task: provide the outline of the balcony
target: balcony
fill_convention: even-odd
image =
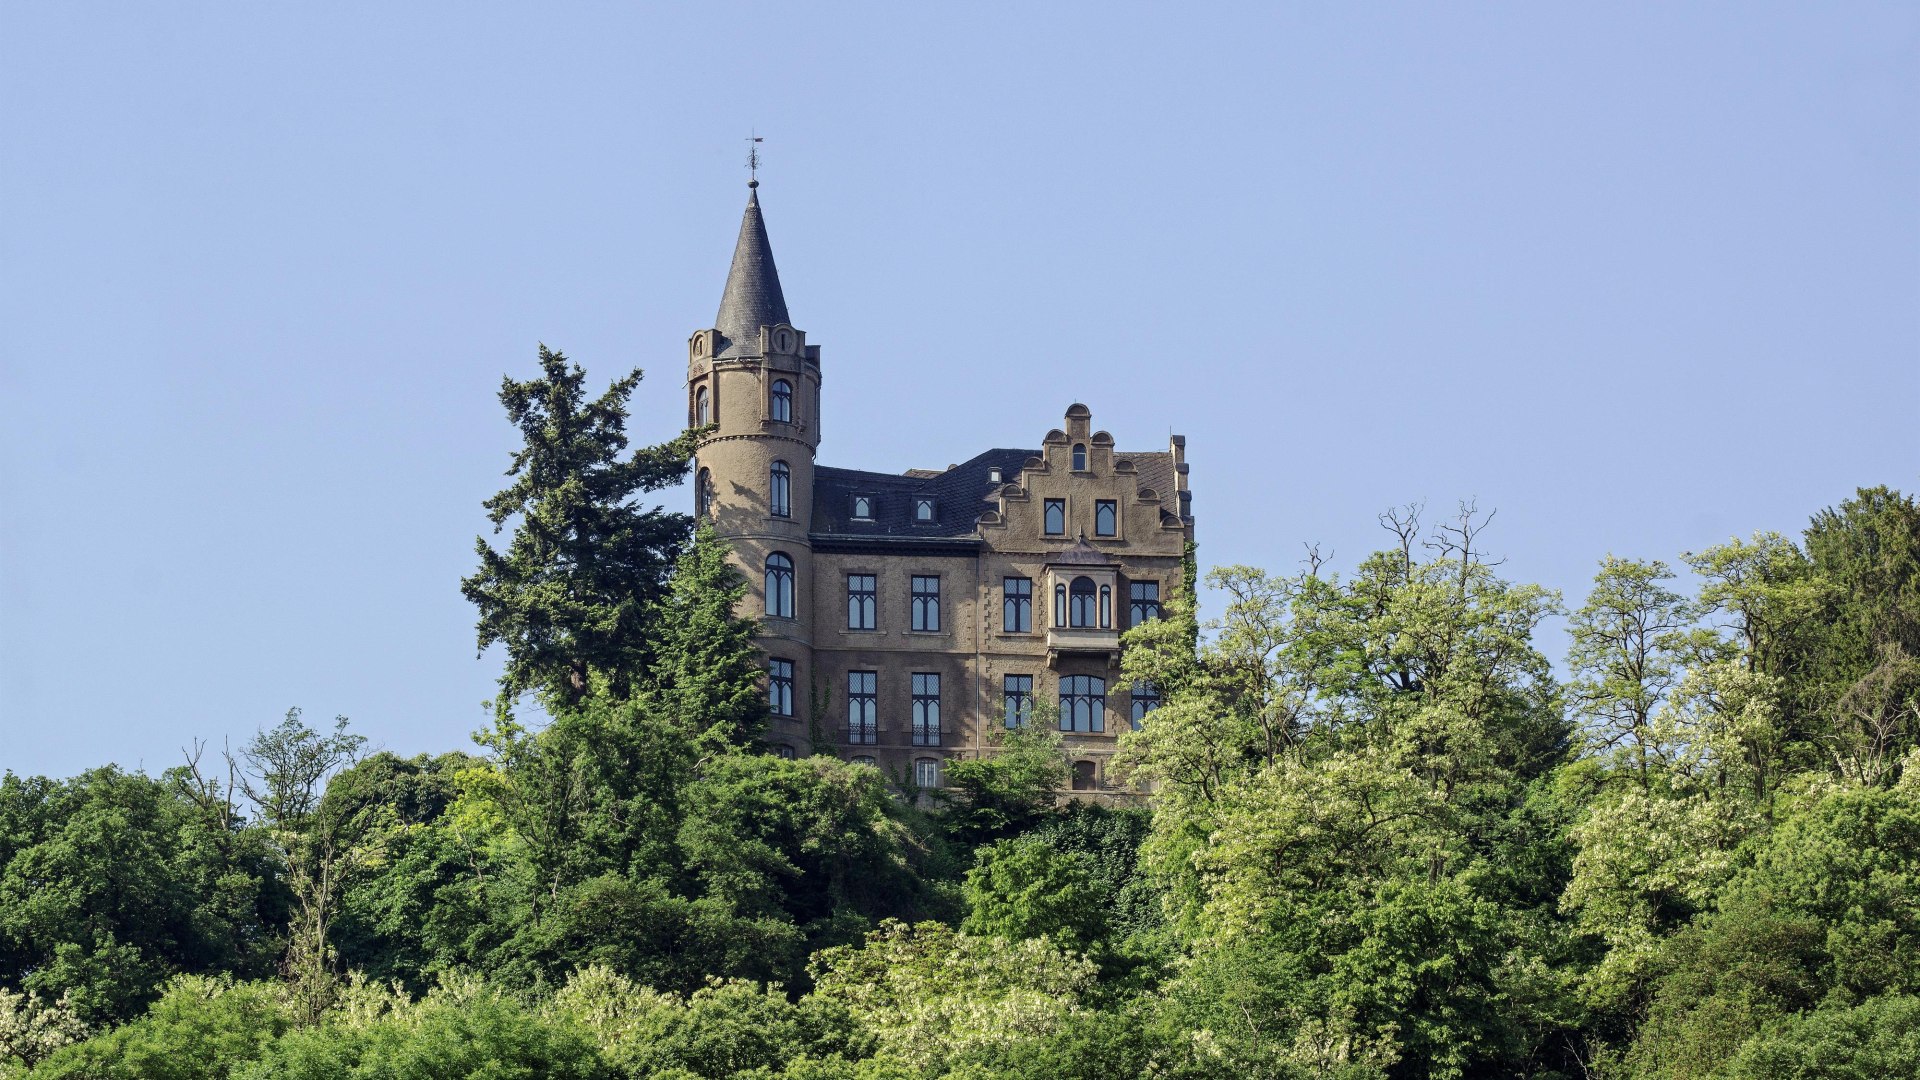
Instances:
[[[1093,627],[1050,627],[1047,632],[1048,664],[1054,666],[1059,656],[1065,654],[1105,654],[1111,664],[1118,664],[1120,650],[1120,633],[1117,629]]]

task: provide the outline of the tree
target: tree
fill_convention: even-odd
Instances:
[[[1569,617],[1569,666],[1575,676],[1566,689],[1575,711],[1585,722],[1594,748],[1620,753],[1643,790],[1650,787],[1649,741],[1652,718],[1678,679],[1689,641],[1686,632],[1694,613],[1685,598],[1665,585],[1675,577],[1666,563],[1623,560],[1610,555],[1604,558],[1586,603]]]
[[[1065,948],[1084,951],[1107,936],[1106,899],[1093,880],[1092,859],[1078,852],[1059,852],[1039,840],[1025,838],[1003,841],[977,850],[975,866],[968,871],[962,891],[970,911],[961,928],[969,934],[992,935],[1015,940],[1044,937]]]
[[[761,653],[754,641],[758,623],[736,615],[737,605],[748,589],[745,579],[728,561],[730,546],[702,521],[668,581],[655,624],[655,658],[646,680],[646,692],[660,713],[709,750],[750,745],[763,734],[768,712]]]
[[[80,1020],[94,1025],[127,1019],[146,1006],[169,977],[182,973],[234,972],[254,977],[271,972],[288,899],[273,853],[259,831],[197,802],[179,771],[159,780],[105,766],[66,780],[8,775],[0,781],[0,986],[24,990],[44,1001],[65,1001]]]
[[[256,821],[283,861],[285,879],[296,900],[283,969],[294,989],[302,1021],[314,1023],[331,1003],[337,987],[336,954],[330,939],[346,877],[371,854],[359,845],[372,829],[373,808],[341,815],[346,808],[339,800],[325,806],[334,813],[321,813],[327,778],[356,758],[366,739],[349,731],[346,717],[336,717],[332,734],[322,734],[302,723],[300,710],[294,707],[275,728],[261,731],[240,751],[235,769],[241,792],[254,804]]]
[[[611,693],[624,697],[652,663],[652,642],[644,627],[689,528],[686,515],[638,506],[633,497],[678,483],[684,476],[692,450],[691,434],[627,454],[626,403],[643,375],[637,368],[591,402],[585,400],[583,369],[542,345],[538,353],[543,377],[523,382],[504,378],[499,398],[525,441],[506,473],[514,482],[484,503],[497,534],[513,519],[519,519],[506,552],[498,552],[482,537],[475,542],[480,568],[462,582],[462,593],[479,608],[478,647],[504,643],[507,653],[500,700],[506,705],[524,691],[541,691],[555,701],[574,702],[584,696],[594,675],[604,678]]]
[[[937,796],[948,803],[945,819],[957,838],[965,843],[976,844],[1015,833],[1039,821],[1058,801],[1058,791],[1067,784],[1070,772],[1054,708],[1037,702],[1026,725],[1012,730],[993,728],[986,737],[997,752],[979,757],[952,761],[946,765],[948,788]]]

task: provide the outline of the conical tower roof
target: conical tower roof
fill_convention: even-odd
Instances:
[[[715,325],[727,342],[717,355],[753,355],[759,346],[761,327],[791,323],[755,190],[751,190]]]

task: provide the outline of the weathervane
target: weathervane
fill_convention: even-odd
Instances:
[[[749,144],[748,166],[750,171],[750,180],[749,185],[750,189],[758,187],[757,170],[760,160],[758,149],[758,144],[764,142],[764,138],[751,133],[747,140]]]

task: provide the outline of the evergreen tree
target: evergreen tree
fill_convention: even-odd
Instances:
[[[655,660],[647,679],[647,690],[660,714],[703,743],[738,746],[753,742],[763,732],[768,713],[761,654],[753,640],[758,624],[735,613],[748,588],[745,578],[728,562],[729,546],[704,522],[696,530],[693,543],[681,556],[666,589],[656,624]]]
[[[538,353],[543,377],[521,383],[505,378],[499,397],[525,441],[506,473],[514,482],[484,503],[497,534],[516,516],[519,522],[504,554],[478,538],[479,570],[462,582],[463,593],[479,608],[478,645],[482,651],[497,641],[507,646],[507,664],[501,680],[503,706],[525,691],[542,691],[558,702],[574,702],[585,694],[591,675],[603,675],[614,694],[624,696],[652,659],[644,626],[688,530],[687,516],[636,504],[633,497],[678,483],[685,474],[692,447],[690,435],[627,453],[627,401],[643,375],[637,368],[591,402],[584,398],[584,370],[542,345]]]

